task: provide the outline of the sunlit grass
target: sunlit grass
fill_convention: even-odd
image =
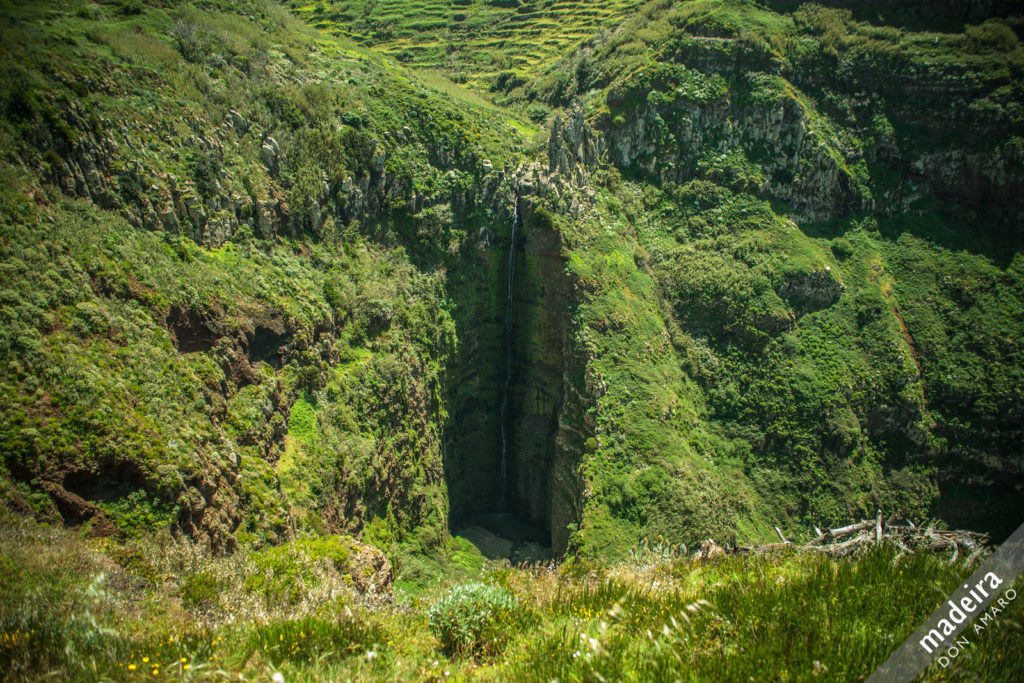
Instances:
[[[576,561],[558,567],[484,568],[477,583],[453,586],[442,571],[414,601],[368,602],[351,593],[341,601],[315,589],[300,603],[265,604],[242,599],[247,553],[214,559],[186,543],[132,545],[155,570],[151,581],[113,561],[120,544],[89,542],[72,533],[8,520],[0,537],[4,571],[0,584],[0,662],[12,680],[33,680],[45,675],[71,680],[109,680],[246,678],[398,680],[687,680],[810,679],[849,680],[871,672],[955,587],[971,568],[931,555],[904,556],[886,547],[851,560],[786,553],[768,556],[731,556],[707,562],[643,550],[630,561],[607,566]],[[1021,642],[1024,609],[1014,603],[958,663],[958,674],[1019,680],[1022,665],[1004,656]],[[191,608],[179,598],[177,586],[199,571],[215,573],[225,587],[217,604]],[[942,680],[946,673],[934,670],[928,679]]]

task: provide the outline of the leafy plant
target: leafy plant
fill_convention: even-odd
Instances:
[[[530,614],[511,593],[502,588],[478,582],[456,585],[443,597],[428,609],[427,616],[431,631],[438,637],[442,650],[450,656],[461,654],[484,656],[498,653],[505,645],[510,635],[523,627],[529,620]]]

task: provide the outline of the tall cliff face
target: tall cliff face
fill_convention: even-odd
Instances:
[[[569,332],[570,287],[565,273],[561,235],[551,224],[528,208],[524,213],[522,247],[516,280],[519,284],[514,295],[514,318],[511,474],[513,507],[539,527],[550,531],[555,552],[565,552],[566,540],[564,530],[571,517],[570,507],[574,492],[566,488],[560,476],[573,471],[578,458],[563,432],[563,418],[570,409],[566,404],[570,381],[566,376],[569,359],[575,352]]]
[[[607,225],[622,221],[621,245],[636,255],[638,269],[654,278],[665,305],[659,313],[687,375],[700,386],[681,390],[697,403],[690,443],[671,456],[656,448],[646,467],[699,460],[702,452],[722,463],[742,463],[736,502],[706,507],[688,502],[684,492],[667,504],[712,518],[737,508],[756,525],[760,515],[811,517],[852,514],[869,499],[905,510],[940,510],[958,523],[983,526],[985,518],[1016,514],[1018,496],[1002,483],[1015,477],[1021,463],[1009,445],[1016,431],[1002,416],[1019,414],[1020,398],[1004,384],[986,384],[990,362],[1008,376],[1019,377],[1019,368],[992,338],[1007,320],[1019,325],[1018,296],[947,299],[942,293],[984,280],[1016,291],[1019,267],[1021,200],[1019,63],[1010,22],[967,28],[964,36],[908,33],[870,28],[848,12],[806,8],[781,16],[753,3],[739,3],[728,12],[694,6],[648,12],[645,21],[629,22],[558,69],[578,81],[542,80],[531,92],[557,97],[575,88],[602,88],[590,97],[600,145],[630,183],[608,176],[613,195],[600,219]],[[634,507],[671,486],[634,475],[620,481],[606,473],[618,466],[630,470],[647,441],[618,424],[609,450],[600,437],[590,519],[599,521],[606,505],[610,519],[591,531],[604,538],[624,519],[654,528]],[[976,514],[962,504],[964,476],[987,492]],[[969,343],[963,333],[967,318],[981,324],[992,344]],[[967,373],[945,374],[953,357],[970,358],[979,351]],[[956,260],[961,275],[927,276],[920,269],[949,267]],[[650,49],[631,68],[595,66],[621,64],[646,43]],[[595,302],[610,280],[594,265]],[[607,316],[594,331],[605,336],[615,317]],[[1008,38],[1001,48],[986,42],[998,33]],[[676,472],[673,485],[700,477]],[[714,478],[726,474],[729,464],[713,467]]]
[[[367,58],[341,64],[316,50],[314,36],[283,10],[245,5],[133,15],[80,13],[52,31],[39,17],[53,8],[22,7],[4,24],[5,44],[20,45],[17,57],[3,61],[2,130],[6,144],[3,220],[14,236],[4,251],[11,287],[5,305],[36,304],[6,319],[3,383],[4,499],[23,512],[87,527],[100,534],[137,533],[166,522],[218,550],[281,540],[303,532],[360,532],[379,543],[434,549],[444,542],[449,514],[445,459],[459,427],[471,434],[476,428],[462,408],[494,384],[485,373],[474,390],[476,368],[488,365],[492,257],[500,260],[503,210],[510,189],[493,168],[517,147],[479,110],[461,108]],[[63,41],[67,69],[54,76],[50,40]],[[294,45],[293,59],[266,53],[266,45]],[[91,29],[93,38],[80,45],[67,36]],[[129,61],[124,41],[136,43]]]

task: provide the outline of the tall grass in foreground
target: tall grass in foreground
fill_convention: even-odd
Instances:
[[[35,680],[47,675],[65,680],[181,679],[185,680],[266,679],[279,672],[288,680],[378,680],[673,681],[854,680],[871,672],[937,607],[972,568],[935,555],[905,556],[885,547],[851,560],[782,553],[763,557],[728,557],[709,562],[650,555],[612,566],[576,561],[554,568],[484,567],[479,583],[459,587],[439,575],[412,601],[400,593],[395,605],[362,602],[355,594],[327,590],[331,577],[313,572],[303,559],[292,573],[305,600],[274,603],[246,592],[246,577],[259,570],[259,553],[212,559],[184,543],[124,546],[19,522],[8,522],[0,531],[0,665],[10,680]],[[973,645],[947,670],[932,668],[927,680],[1024,680],[1024,665],[1014,654],[1024,642],[1024,600],[1018,600],[979,636],[969,633]],[[436,623],[468,628],[482,646],[449,647],[431,631],[430,614]],[[526,617],[509,620],[502,615],[514,612]],[[218,598],[208,598],[211,579]]]

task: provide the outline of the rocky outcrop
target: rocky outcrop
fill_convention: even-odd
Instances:
[[[335,566],[346,576],[350,576],[356,590],[362,594],[372,596],[383,596],[389,599],[393,596],[394,573],[391,565],[384,553],[373,546],[348,539],[350,551],[347,566]]]
[[[603,160],[605,153],[603,137],[598,136],[585,120],[582,103],[577,99],[567,113],[567,120],[558,115],[553,122],[548,143],[548,164],[550,174],[558,174],[575,185],[584,186],[588,184],[589,172]]]
[[[803,313],[821,309],[831,305],[837,301],[845,290],[845,286],[832,272],[830,267],[826,267],[812,270],[806,274],[790,276],[776,289],[776,293],[799,313]]]
[[[792,98],[758,106],[738,106],[727,97],[712,100],[678,99],[666,104],[645,103],[642,108],[617,117],[606,117],[598,122],[598,127],[605,132],[611,159],[618,166],[664,182],[683,182],[703,174],[727,185],[737,183],[737,175],[744,172],[743,189],[751,189],[788,203],[807,218],[818,219],[844,212],[849,208],[868,208],[871,200],[860,195],[839,152],[817,130],[798,101]],[[608,96],[612,107],[620,96],[613,93]],[[751,151],[759,151],[756,162],[751,159]]]
[[[237,543],[234,535],[241,521],[242,509],[241,494],[237,486],[240,457],[226,442],[214,452],[196,456],[196,461],[201,467],[201,471],[187,479],[177,499],[178,509],[178,526],[185,535],[215,552],[230,552],[236,549]]]

